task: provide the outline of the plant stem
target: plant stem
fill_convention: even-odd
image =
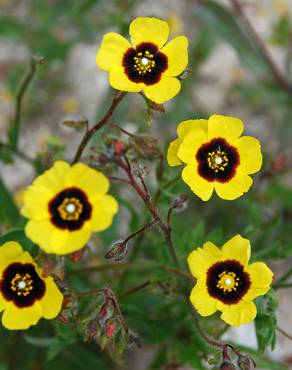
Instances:
[[[287,338],[292,341],[292,335],[288,334],[287,332],[280,328],[281,327],[276,326],[276,328],[281,334]]]
[[[292,268],[289,268],[287,272],[274,283],[273,288],[276,289],[284,287],[289,287],[292,285],[289,286],[289,283],[286,283],[286,281],[292,274]]]
[[[83,137],[77,150],[73,160],[72,163],[73,164],[77,163],[80,159],[85,148],[92,137],[95,133],[108,123],[118,105],[127,93],[128,92],[125,92],[117,91],[114,96],[111,104],[109,108],[102,119],[95,124],[91,129],[86,130],[86,131]]]
[[[238,0],[230,0],[235,12],[241,20],[244,25],[258,48],[261,54],[270,68],[275,80],[280,87],[285,91],[290,94],[292,94],[292,89],[287,79],[278,68],[268,51],[264,43],[245,14],[241,4]]]
[[[158,221],[155,219],[150,222],[146,224],[141,228],[137,231],[127,237],[124,241],[126,243],[131,239],[136,236],[140,234],[145,232],[146,230],[150,228],[156,224],[157,224]]]
[[[76,270],[70,272],[71,275],[75,274],[84,273],[91,272],[89,271],[95,272],[98,270],[104,270],[109,269],[120,270],[139,269],[143,270],[156,268],[154,269],[160,269],[177,275],[180,276],[189,281],[194,282],[194,278],[188,273],[179,269],[173,268],[169,266],[160,264],[150,264],[152,265],[145,263],[106,263],[104,264],[100,264]]]
[[[131,185],[144,202],[146,206],[154,218],[157,222],[159,229],[164,233],[167,245],[171,255],[177,267],[181,268],[181,264],[173,244],[170,230],[167,224],[162,219],[158,211],[152,202],[148,192],[144,191],[139,185],[132,173],[128,160],[126,165],[119,161],[117,162],[120,166],[127,174]],[[146,186],[144,182],[143,187]]]
[[[163,233],[170,253],[175,264],[177,268],[181,270],[181,263],[176,252],[172,239],[171,234],[171,229],[168,224],[164,222],[155,206],[152,202],[148,190],[146,192],[140,187],[132,173],[131,167],[129,162],[126,158],[126,163],[119,159],[115,162],[125,171],[128,177],[130,183],[140,197],[141,198],[152,215],[154,219],[158,221],[158,225],[160,229]],[[187,295],[185,295],[185,300],[197,329],[202,338],[209,344],[216,347],[220,348],[222,351],[226,351],[228,347],[232,347],[228,344],[222,343],[206,335],[204,331],[199,322],[197,315],[196,315]]]
[[[32,80],[37,70],[37,66],[45,62],[44,58],[32,57],[30,63],[30,68],[25,76],[23,81],[20,86],[16,96],[16,100],[15,115],[14,120],[9,131],[9,140],[11,148],[17,149],[20,129],[21,124],[21,120],[22,106],[23,99],[28,87]]]
[[[123,299],[134,293],[135,293],[144,289],[150,285],[151,285],[151,281],[149,280],[137,286],[130,289],[119,297],[121,299]]]
[[[0,150],[1,152],[1,148],[7,149],[9,151],[24,161],[28,163],[33,166],[35,166],[35,160],[27,155],[22,151],[16,148],[15,148],[8,144],[0,142]]]

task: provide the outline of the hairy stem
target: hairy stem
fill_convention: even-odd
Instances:
[[[131,185],[143,201],[155,220],[157,220],[157,224],[160,229],[163,233],[170,253],[175,264],[178,269],[181,269],[181,263],[176,252],[172,239],[171,234],[171,228],[161,217],[158,211],[155,206],[152,202],[148,189],[146,193],[143,188],[147,185],[144,183],[142,189],[133,175],[129,161],[126,158],[126,163],[119,159],[117,159],[117,164],[126,172],[129,181]],[[207,343],[211,345],[219,348],[223,351],[226,351],[228,347],[232,347],[228,344],[222,343],[206,335],[203,329],[200,324],[197,316],[189,300],[188,295],[185,295],[186,304],[190,312],[196,327],[200,335]]]
[[[95,133],[108,123],[118,105],[127,93],[128,92],[120,92],[120,91],[115,93],[114,97],[111,104],[109,108],[102,119],[95,124],[91,129],[86,130],[86,131],[80,143],[73,160],[72,163],[73,164],[77,163],[80,159],[88,143]]]

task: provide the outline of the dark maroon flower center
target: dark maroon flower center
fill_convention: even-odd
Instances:
[[[60,192],[50,201],[49,206],[49,210],[51,217],[51,222],[57,227],[61,229],[66,229],[70,231],[78,230],[83,226],[84,222],[91,218],[92,211],[92,207],[88,199],[86,194],[80,189],[76,187],[72,187],[64,190]]]
[[[36,300],[40,300],[44,296],[46,289],[45,283],[39,276],[35,269],[34,265],[30,263],[25,263],[25,264],[16,262],[9,265],[4,271],[0,280],[0,290],[4,298],[8,301],[12,301],[16,306],[20,308],[32,306]]]
[[[145,42],[136,46],[136,48],[129,48],[124,54],[122,63],[126,74],[130,80],[136,83],[143,83],[147,85],[153,85],[157,83],[161,78],[162,73],[167,69],[168,65],[168,60],[166,55],[159,51],[157,46],[149,42]]]
[[[237,149],[231,145],[223,138],[214,138],[209,142],[202,145],[197,152],[196,157],[198,164],[198,171],[199,175],[205,179],[210,182],[218,181],[224,183],[229,181],[233,178],[236,173],[236,169],[240,163],[240,159],[239,154]]]
[[[208,269],[206,282],[209,295],[219,300],[225,304],[229,305],[238,303],[247,292],[249,289],[251,284],[249,274],[244,271],[244,267],[236,260],[225,260],[227,261],[218,262],[214,264]]]

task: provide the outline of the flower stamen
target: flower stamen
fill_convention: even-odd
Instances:
[[[78,220],[80,215],[81,214],[83,210],[83,206],[79,199],[78,199],[74,197],[70,198],[65,198],[61,204],[57,209],[60,216],[63,220]]]
[[[17,273],[16,273],[14,277],[11,281],[11,288],[17,295],[18,296],[26,296],[30,294],[30,293],[33,289],[33,281],[30,274],[28,273],[23,274]]]
[[[154,60],[153,61],[154,55],[147,50],[143,52],[141,51],[137,53],[134,57],[134,68],[138,73],[140,75],[145,75],[146,73],[150,73],[155,67],[156,64]]]
[[[216,286],[224,292],[231,292],[232,290],[236,291],[240,280],[234,272],[222,271],[224,272],[220,273],[218,277],[219,279]]]
[[[220,149],[217,149],[213,151],[208,153],[207,157],[207,161],[209,168],[210,168],[216,172],[216,173],[220,171],[224,171],[225,169],[228,165],[229,161],[227,156],[225,152]]]

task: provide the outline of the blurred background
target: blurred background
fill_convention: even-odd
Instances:
[[[20,153],[13,153],[0,144],[0,176],[2,185],[13,194],[16,204],[21,205],[23,190],[35,176],[35,170],[28,159],[38,157],[43,161],[61,158],[71,159],[83,135],[61,123],[66,119],[88,120],[91,125],[107,110],[113,93],[109,86],[107,74],[99,70],[95,63],[95,56],[104,32],[115,31],[127,36],[130,21],[137,16],[154,16],[168,20],[172,37],[184,33],[189,39],[189,73],[183,81],[181,93],[165,105],[166,113],[148,112],[140,95],[131,94],[120,104],[113,121],[131,132],[155,136],[159,141],[160,148],[165,152],[169,142],[175,138],[177,124],[186,119],[207,117],[213,113],[238,116],[246,123],[246,133],[261,139],[265,158],[263,171],[256,177],[256,184],[248,195],[233,202],[225,202],[214,197],[208,204],[202,202],[192,194],[181,181],[162,195],[162,210],[166,210],[174,194],[189,194],[190,200],[187,213],[174,215],[174,232],[182,256],[186,256],[192,248],[208,239],[221,244],[237,232],[251,238],[255,259],[263,259],[273,268],[277,280],[288,271],[286,285],[276,290],[278,326],[292,335],[292,298],[289,280],[292,257],[291,229],[292,209],[291,139],[292,135],[292,72],[292,2],[288,0],[196,1],[186,0],[78,0],[0,0],[0,143],[6,143],[7,133],[15,113],[15,99],[20,82],[29,69],[30,57],[34,55],[44,57],[45,63],[40,65],[23,101],[21,134],[19,143]],[[123,363],[116,365],[109,354],[110,349],[100,352],[98,344],[84,344],[77,335],[59,324],[50,330],[45,326],[28,332],[23,339],[23,364],[17,367],[9,360],[17,347],[12,336],[0,330],[0,369],[118,369],[140,370],[147,369],[210,369],[204,360],[205,352],[198,338],[189,333],[183,309],[173,309],[174,296],[172,290],[177,283],[170,279],[167,294],[157,286],[120,302],[127,320],[140,337],[142,349],[126,351]],[[274,324],[266,318],[258,327],[256,336],[254,324],[228,329],[223,337],[250,349],[261,369],[278,370],[292,368],[292,342],[280,333],[276,333],[276,347],[265,356],[257,352],[257,336],[263,347],[272,345]],[[111,192],[123,200],[121,212],[112,228],[94,240],[100,251],[95,256],[95,262],[104,261],[102,256],[112,242],[138,229],[148,217],[138,199],[127,190],[113,184]],[[125,290],[142,282],[138,271],[116,272],[70,280],[81,289],[94,283],[112,285],[114,289]],[[166,256],[156,254],[163,241],[160,235],[151,233],[142,240],[135,258],[157,257],[168,262]],[[202,321],[209,332],[224,330],[215,319]],[[180,169],[165,168],[166,178],[170,179],[179,174]],[[147,180],[153,188],[157,187],[157,180],[150,173]],[[1,233],[5,233],[11,225],[3,221],[0,227]],[[98,134],[92,141],[92,145],[101,146],[101,138]],[[81,266],[88,266],[90,256],[85,255]],[[167,303],[162,303],[164,294],[169,295]],[[154,280],[160,281],[162,277],[158,273]],[[152,298],[157,293],[161,300]],[[145,245],[149,246],[145,257]],[[53,334],[54,342],[49,341]]]

